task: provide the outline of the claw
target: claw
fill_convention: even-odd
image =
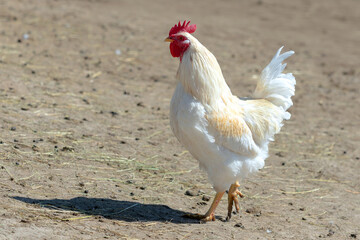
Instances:
[[[236,184],[232,184],[229,190],[228,197],[228,215],[226,219],[226,221],[229,221],[231,218],[233,206],[235,203],[235,209],[238,214],[240,209],[240,208],[238,196],[242,198],[245,196],[237,189],[240,186],[238,182],[234,183]]]
[[[188,213],[183,216],[187,218],[196,219],[202,221],[202,222],[215,221],[215,215],[213,214],[208,215],[210,216],[200,214],[196,214]]]
[[[244,195],[238,190],[237,189],[237,194],[238,194],[240,198],[244,198]]]

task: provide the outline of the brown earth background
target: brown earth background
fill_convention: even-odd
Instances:
[[[189,1],[56,0],[0,0],[0,239],[320,239],[360,239],[360,113],[359,89],[360,85],[360,0],[286,1],[282,0],[234,1]],[[297,80],[292,116],[271,145],[266,167],[254,176],[241,183],[241,190],[245,196],[241,201],[241,212],[229,222],[224,221],[227,202],[225,197],[216,212],[217,221],[201,224],[182,217],[185,212],[205,212],[213,198],[214,193],[204,172],[200,171],[197,163],[178,142],[171,132],[169,125],[169,103],[176,83],[175,78],[178,61],[170,56],[168,44],[163,42],[169,30],[177,21],[187,19],[198,25],[195,35],[217,58],[234,94],[248,97],[254,89],[260,73],[281,45],[296,52],[288,61],[287,72],[293,72]]]

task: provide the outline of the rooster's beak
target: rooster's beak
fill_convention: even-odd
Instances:
[[[173,42],[174,40],[169,37],[168,37],[163,41],[168,42]]]

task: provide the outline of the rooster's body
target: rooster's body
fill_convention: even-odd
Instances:
[[[228,217],[231,217],[232,204],[234,200],[238,211],[237,194],[242,195],[237,189],[239,181],[251,173],[255,172],[264,166],[264,161],[268,155],[268,144],[281,129],[283,119],[290,119],[290,114],[286,111],[292,104],[291,97],[294,93],[295,78],[290,74],[281,74],[286,65],[281,62],[293,54],[292,50],[280,55],[281,48],[276,54],[269,65],[264,69],[252,98],[243,100],[233,95],[223,76],[219,65],[213,54],[209,51],[185,29],[169,36],[170,41],[175,42],[177,37],[186,42],[186,46],[179,44],[180,54],[180,63],[177,75],[178,83],[171,102],[170,113],[170,124],[175,135],[185,147],[199,162],[200,167],[206,171],[210,181],[218,194],[211,208],[205,216],[200,216],[207,220],[214,220],[214,211],[224,192],[230,188],[229,195],[229,210]],[[171,46],[172,54],[176,56],[176,46]]]

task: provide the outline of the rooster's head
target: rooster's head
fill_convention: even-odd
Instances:
[[[190,45],[190,41],[186,36],[186,34],[182,34],[186,32],[191,34],[191,33],[195,32],[196,28],[195,24],[190,25],[190,20],[187,24],[185,20],[182,25],[179,20],[179,23],[170,29],[169,34],[169,35],[165,40],[165,41],[170,42],[170,51],[172,56],[175,57],[179,57],[181,58],[184,53]]]

